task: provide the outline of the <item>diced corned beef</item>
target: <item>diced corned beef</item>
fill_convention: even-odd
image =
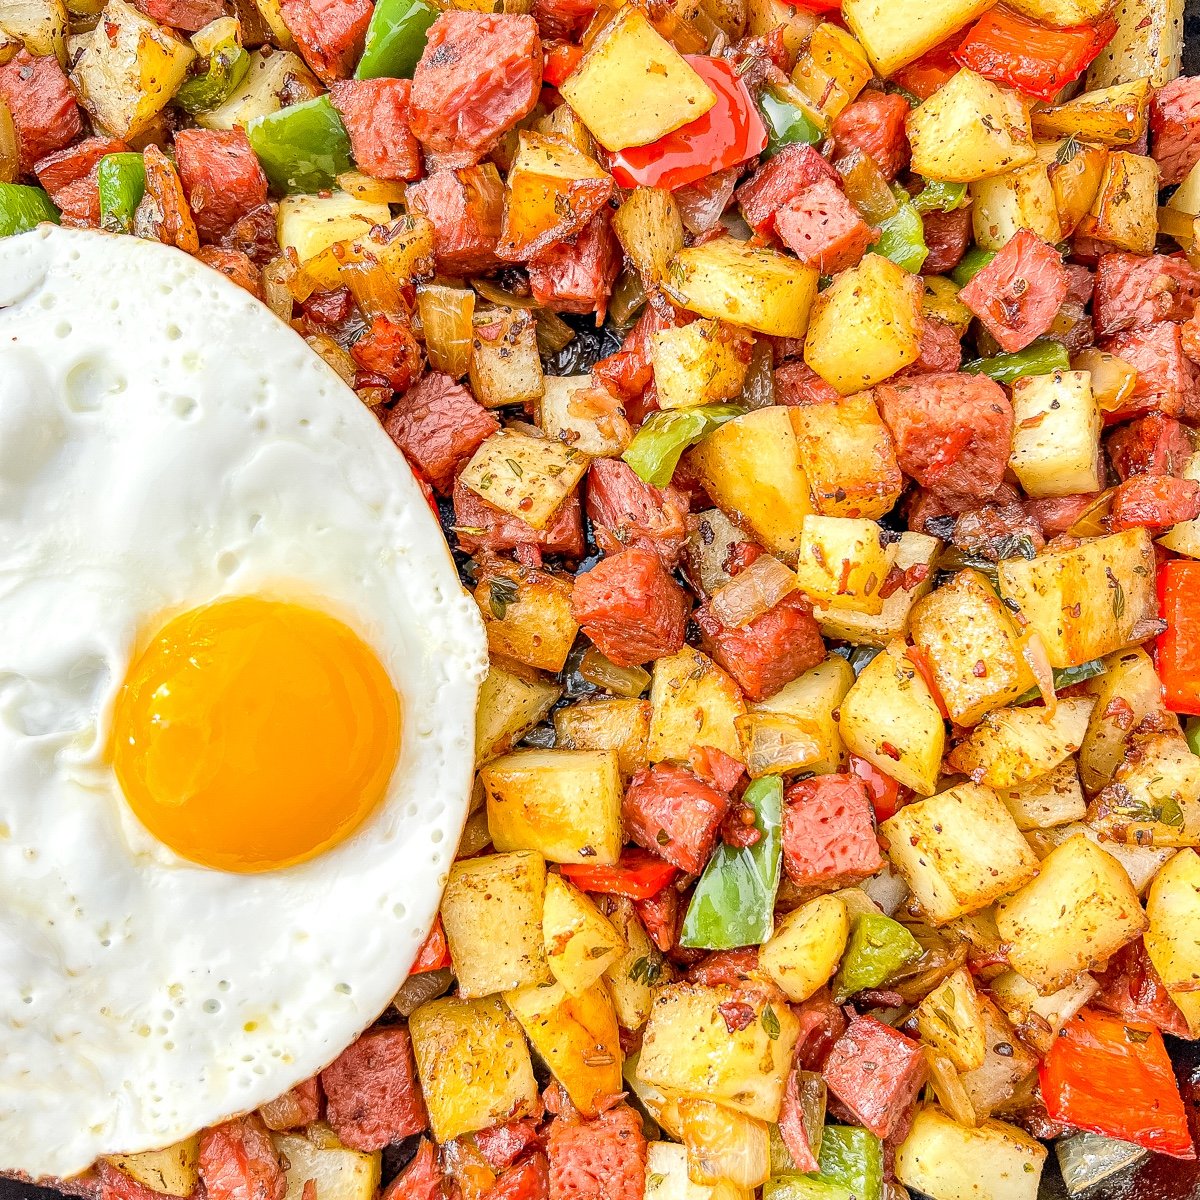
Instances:
[[[1036,552],[1041,550],[1045,543],[1040,523],[1025,503],[1013,501],[1002,503],[988,503],[961,513],[956,519],[951,537],[952,544],[965,552],[996,561],[1012,555],[1012,547],[1022,539]]]
[[[489,1127],[474,1134],[475,1145],[493,1171],[502,1171],[509,1167],[529,1148],[538,1143],[538,1123],[525,1117]]]
[[[243,252],[259,267],[265,266],[280,253],[277,238],[277,205],[271,201],[257,207],[234,223],[220,241],[222,248]]]
[[[431,372],[408,390],[385,417],[384,428],[410,461],[414,462],[435,489],[444,494],[451,492],[456,472],[485,439],[500,429],[498,419],[478,403],[467,389],[445,374]]]
[[[283,1200],[287,1190],[285,1175],[266,1128],[260,1118],[252,1114],[205,1130],[200,1136],[198,1170],[207,1200]]]
[[[686,498],[673,487],[659,489],[641,480],[626,463],[618,459],[604,458],[592,461],[587,478],[586,511],[592,523],[595,540],[604,554],[616,554],[631,546],[640,546],[656,551],[667,569],[673,569],[677,564],[688,537],[687,523],[688,505]]]
[[[975,314],[1004,351],[1013,352],[1023,349],[1049,328],[1067,294],[1068,278],[1057,250],[1027,229],[1020,229],[958,294],[959,300]]]
[[[948,212],[935,211],[923,214],[924,240],[929,251],[921,269],[925,276],[949,273],[960,262],[970,242],[972,234],[972,216],[970,204]]]
[[[656,895],[643,899],[633,899],[633,906],[647,933],[657,948],[666,953],[674,950],[679,926],[679,893],[673,886],[665,886]]]
[[[934,317],[924,318],[922,325],[919,358],[902,371],[903,376],[957,372],[962,360],[962,349],[958,334],[952,327]]]
[[[350,138],[355,164],[366,174],[384,180],[416,180],[422,172],[419,147],[410,127],[410,107],[411,81],[406,79],[377,78],[365,80],[343,80],[334,83],[331,89],[332,102],[340,115]]]
[[[100,161],[107,155],[126,151],[128,147],[120,140],[96,135],[46,156],[35,164],[34,171],[38,180],[62,213],[62,223],[71,226],[98,227],[100,220],[100,208],[97,174]]]
[[[556,311],[583,314],[595,313],[597,324],[602,323],[610,294],[620,271],[622,260],[620,246],[612,230],[607,212],[601,211],[578,234],[538,252],[528,262],[528,277],[535,302]]]
[[[1065,263],[1064,267],[1068,281],[1068,290],[1066,300],[1075,301],[1085,306],[1092,301],[1095,288],[1095,278],[1092,271],[1087,267],[1077,263]]]
[[[1194,363],[1200,364],[1200,314],[1195,313],[1181,325],[1181,345],[1188,358]]]
[[[549,1178],[548,1163],[544,1154],[538,1151],[507,1169],[483,1195],[482,1200],[549,1200]]]
[[[224,0],[134,0],[134,6],[154,21],[188,32],[194,32],[227,14]]]
[[[750,984],[758,985],[762,977],[759,968],[759,948],[755,946],[714,952],[706,955],[702,960],[688,968],[687,979],[691,982],[708,987],[728,987],[741,989]]]
[[[1196,519],[1200,514],[1200,483],[1168,475],[1139,475],[1129,479],[1119,485],[1114,492],[1110,517],[1110,527],[1113,532],[1143,526],[1153,530],[1160,530],[1181,521]]]
[[[746,773],[744,764],[718,748],[709,746],[693,746],[689,755],[689,763],[693,771],[701,778],[720,791],[732,794]]]
[[[1097,263],[1093,311],[1096,335],[1103,336],[1163,321],[1184,321],[1193,314],[1200,291],[1200,274],[1185,258],[1160,255],[1144,256],[1118,251],[1103,254]]]
[[[282,18],[305,60],[327,87],[337,80],[350,77],[363,51],[366,33],[373,11],[372,0],[280,0]]]
[[[797,1170],[803,1173],[814,1173],[820,1171],[820,1164],[812,1149],[812,1135],[817,1131],[809,1129],[804,1108],[800,1099],[798,1071],[793,1067],[789,1072],[778,1120],[779,1133],[792,1158]]]
[[[1011,450],[1013,419],[1011,403],[1001,387],[983,375],[952,373],[917,376],[897,383],[880,385],[875,393],[881,415],[893,434],[899,464],[903,472],[924,486],[943,493],[988,498],[994,495],[1001,484]]]
[[[40,159],[67,146],[81,136],[83,129],[81,114],[68,80],[54,55],[36,57],[21,49],[12,59],[0,66],[0,96],[10,109],[17,135],[20,173],[31,174]]]
[[[885,1140],[905,1122],[926,1078],[926,1066],[920,1044],[889,1026],[868,1015],[853,1018],[846,1031],[831,1049],[822,1072],[828,1088],[853,1115],[856,1121]]]
[[[783,364],[774,372],[774,385],[776,402],[782,405],[796,406],[833,402],[840,400],[840,393],[823,379],[804,362],[798,360]]]
[[[885,178],[893,181],[908,165],[911,153],[904,123],[910,111],[910,104],[899,94],[870,91],[862,94],[834,119],[831,130],[838,159],[845,156],[855,149],[859,149],[872,158]]]
[[[786,147],[760,167],[749,180],[736,190],[736,199],[748,224],[758,233],[766,235],[774,232],[776,214],[788,203],[821,178],[840,185],[840,178],[830,163],[811,146],[797,143]]]
[[[658,855],[687,874],[699,874],[712,852],[720,824],[729,808],[730,796],[715,789],[684,767],[665,762],[637,771],[624,796],[622,814],[629,836],[638,844]]]
[[[532,14],[536,20],[543,39],[561,39],[575,42],[595,14],[598,5],[596,0],[533,0]]]
[[[680,650],[684,641],[690,606],[687,594],[663,566],[656,552],[642,547],[634,547],[604,559],[589,571],[576,577],[572,595],[572,611],[576,621],[602,652],[618,666],[634,666]]]
[[[1150,115],[1151,153],[1160,168],[1160,184],[1165,186],[1181,182],[1200,157],[1200,78],[1193,76],[1181,76],[1158,89],[1152,101]]]
[[[248,256],[240,251],[226,249],[211,245],[203,245],[194,253],[197,260],[219,272],[258,299],[262,300],[261,272]]]
[[[405,391],[420,377],[423,361],[421,347],[408,323],[380,315],[372,318],[366,331],[350,348],[351,357],[362,370],[383,377],[394,391]]]
[[[1183,351],[1180,324],[1161,322],[1155,325],[1112,335],[1099,343],[1099,349],[1118,355],[1138,372],[1132,391],[1125,401],[1127,413],[1131,415],[1155,411],[1192,423],[1200,418],[1200,397],[1197,393],[1197,368]]]
[[[1123,481],[1138,475],[1175,475],[1180,473],[1193,452],[1192,440],[1185,426],[1176,419],[1152,412],[1117,429],[1106,438],[1106,449],[1118,475]]]
[[[646,1143],[640,1118],[634,1110],[622,1102],[592,1120],[573,1122],[560,1118],[553,1121],[546,1136],[550,1175],[550,1200],[643,1200],[646,1179]]]
[[[757,701],[773,694],[826,657],[826,648],[808,602],[798,593],[794,592],[741,628],[726,627],[711,611],[708,604],[695,611],[694,618],[701,628],[701,644],[716,662],[728,671],[751,699]]]
[[[1049,539],[1068,531],[1082,515],[1095,501],[1100,493],[1091,493],[1062,497],[1040,498],[1027,501],[1029,511],[1040,524],[1044,538]]]
[[[470,554],[480,549],[499,551],[516,550],[521,547],[534,546],[547,554],[560,554],[573,558],[581,557],[584,550],[581,509],[578,493],[573,492],[546,526],[538,531],[518,518],[496,509],[456,479],[452,488],[456,532],[461,549]]]
[[[625,337],[620,350],[595,363],[592,371],[594,380],[628,405],[640,399],[653,380],[653,370],[651,360],[651,347],[654,334],[686,323],[677,310],[670,308],[666,316],[652,303],[646,305],[634,326]]]
[[[321,1084],[326,1096],[326,1117],[344,1145],[360,1151],[373,1151],[428,1129],[428,1117],[419,1088],[411,1042],[407,1029],[400,1026],[388,1026],[368,1030],[321,1073]]]
[[[542,45],[533,16],[450,10],[441,14],[428,30],[426,47],[414,73],[411,101],[413,133],[441,167],[463,167],[478,162],[496,145],[502,135],[530,113],[538,101],[542,78]]]
[[[164,1194],[143,1185],[104,1159],[99,1159],[94,1167],[96,1188],[93,1194],[100,1200],[165,1200]]]
[[[845,774],[826,774],[798,781],[788,788],[785,797],[783,837],[785,867],[789,878],[798,886],[847,886],[876,873],[883,865],[873,823],[873,812],[865,785],[857,776]]]
[[[238,221],[267,202],[268,181],[244,131],[237,128],[230,130],[184,129],[175,134],[176,160],[182,185],[202,240],[211,242],[220,239]]]
[[[446,1193],[443,1186],[444,1178],[439,1166],[436,1153],[431,1142],[423,1137],[413,1158],[401,1173],[386,1186],[379,1200],[446,1200]]]
[[[411,210],[426,217],[434,228],[434,254],[438,270],[451,275],[467,275],[492,271],[498,264],[496,249],[501,230],[503,207],[503,184],[494,166],[487,164],[459,170],[440,170],[406,189],[406,201]]]
[[[1139,938],[1124,946],[1111,957],[1103,971],[1092,971],[1100,989],[1088,1003],[1107,1010],[1129,1021],[1148,1021],[1158,1026],[1163,1032],[1184,1038],[1189,1038],[1187,1022],[1165,987],[1146,951],[1143,939]]]
[[[833,1047],[842,1036],[847,1028],[847,1019],[842,1007],[834,1004],[828,986],[824,986],[801,1004],[793,1006],[793,1011],[799,1021],[799,1033],[796,1046],[795,1062],[806,1070],[821,1071]]]
[[[832,274],[854,265],[860,260],[870,244],[878,235],[878,231],[869,227],[836,183],[824,178],[817,180],[777,212],[775,220],[775,231],[784,244],[803,262],[815,267],[823,274]]]
[[[320,1117],[320,1093],[318,1080],[314,1077],[297,1085],[281,1096],[260,1107],[258,1113],[265,1126],[270,1130],[283,1131],[301,1127]]]

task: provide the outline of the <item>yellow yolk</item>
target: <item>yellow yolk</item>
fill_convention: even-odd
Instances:
[[[295,604],[244,596],[192,610],[167,622],[131,667],[116,705],[112,745],[113,766],[127,801],[148,830],[179,855],[206,866],[233,872],[260,872],[305,861],[347,838],[383,799],[400,749],[400,702],[386,672],[372,650],[347,626],[329,615]]]

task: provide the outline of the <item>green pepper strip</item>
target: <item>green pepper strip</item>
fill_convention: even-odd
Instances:
[[[134,153],[118,153],[102,157],[98,167],[97,177],[102,228],[110,232],[131,232],[135,213],[144,195],[145,181],[144,161],[142,155]]]
[[[817,145],[825,137],[819,127],[798,107],[778,98],[768,90],[764,90],[758,100],[758,106],[767,129],[768,143],[761,156],[763,160],[773,157],[788,145],[797,144]]]
[[[210,111],[224,102],[245,77],[250,67],[249,54],[232,39],[219,44],[209,56],[203,72],[188,79],[176,92],[173,102],[190,114]]]
[[[8,183],[0,183],[0,236],[9,236],[32,230],[41,222],[59,223],[60,213],[44,190],[37,187]]]
[[[863,989],[879,987],[888,981],[897,971],[922,953],[920,944],[903,925],[881,914],[862,914],[854,920],[851,935],[838,972],[833,982],[834,1002],[840,1004]]]
[[[727,949],[763,944],[772,934],[775,898],[781,875],[782,853],[782,781],[777,777],[764,777],[750,784],[742,799],[753,811],[760,839],[751,846],[738,848],[722,843],[709,861],[695,889],[683,923],[679,944],[688,948]]]
[[[768,1180],[763,1187],[763,1200],[859,1200],[852,1191],[834,1180],[819,1175],[782,1175]]]
[[[878,223],[880,236],[872,248],[877,253],[887,258],[914,274],[919,272],[928,254],[921,215],[904,190],[898,187],[893,190],[899,205],[893,214]]]
[[[818,1157],[820,1168],[819,1178],[828,1178],[846,1187],[861,1200],[880,1200],[882,1193],[883,1169],[883,1144],[877,1136],[866,1129],[851,1126],[827,1125],[824,1130]]]
[[[354,77],[360,80],[383,77],[411,78],[425,48],[428,30],[440,13],[439,9],[423,0],[377,0],[367,32],[364,49]]]
[[[919,213],[950,212],[962,207],[966,203],[967,187],[965,183],[952,183],[928,178],[922,191],[911,200]]]
[[[1193,718],[1187,721],[1184,731],[1185,737],[1190,748],[1193,754],[1200,755],[1200,719]]]
[[[963,364],[960,369],[964,372],[985,374],[997,382],[1010,385],[1021,377],[1049,374],[1057,370],[1065,371],[1070,369],[1069,357],[1064,346],[1059,342],[1047,339],[1038,339],[1023,350],[969,361]]]
[[[996,252],[973,247],[966,252],[958,265],[950,273],[950,277],[960,288],[966,286],[975,275],[995,257]]]
[[[1053,669],[1053,682],[1056,693],[1063,689],[1099,676],[1107,670],[1103,660],[1095,659],[1075,666]],[[1041,699],[1042,695],[1038,687],[1028,689],[1012,703],[1018,705]]]
[[[745,407],[729,404],[703,406],[690,409],[655,412],[644,421],[622,456],[624,460],[642,480],[654,486],[664,487],[669,484],[683,451],[729,420],[745,413]]]
[[[274,190],[278,193],[313,193],[332,188],[338,175],[350,169],[352,160],[349,136],[329,96],[325,95],[252,120],[246,128],[247,135]]]

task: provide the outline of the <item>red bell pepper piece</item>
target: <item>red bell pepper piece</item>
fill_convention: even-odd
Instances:
[[[878,823],[892,817],[900,807],[900,786],[896,780],[877,768],[870,762],[851,753],[849,759],[849,772],[864,782]]]
[[[1063,87],[1077,79],[1113,37],[1117,28],[1115,20],[1106,17],[1092,26],[1084,25],[1061,29],[1047,26],[1001,5],[989,11],[976,23],[955,53],[958,63],[988,78],[1045,101],[1051,101]]]
[[[452,962],[441,917],[438,915],[433,926],[419,950],[409,973],[413,975],[449,968]]]
[[[923,652],[915,646],[909,646],[906,651],[906,655],[926,684],[936,704],[943,719],[949,719],[949,712],[941,693],[930,665]]]
[[[1200,716],[1200,561],[1177,559],[1162,564],[1158,572],[1160,615],[1167,623],[1167,628],[1157,639],[1156,656],[1159,675],[1163,684],[1165,705],[1173,712]]]
[[[714,173],[739,165],[762,152],[768,142],[766,128],[746,87],[732,66],[721,59],[689,54],[686,59],[716,95],[716,103],[703,115],[647,145],[626,148],[610,155],[612,175],[622,187],[651,186],[674,190]]]
[[[677,869],[643,848],[625,849],[616,865],[565,864],[560,867],[561,875],[584,891],[621,895],[636,900],[646,900],[655,896],[669,884],[676,874]]]
[[[911,63],[894,72],[891,78],[894,84],[921,100],[927,99],[957,73],[959,67],[953,56],[962,34],[956,34],[953,38],[939,44]]]
[[[1040,1092],[1051,1120],[1119,1139],[1174,1157],[1194,1160],[1195,1151],[1182,1098],[1161,1033],[1153,1024],[1129,1021],[1086,1007],[1066,1024],[1040,1066]]]
[[[543,73],[543,82],[553,87],[558,88],[575,69],[584,54],[582,48],[569,42],[551,41],[544,44]]]

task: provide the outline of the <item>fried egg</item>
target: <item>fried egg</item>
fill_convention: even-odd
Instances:
[[[160,1147],[273,1098],[325,1066],[388,1005],[432,922],[469,802],[476,695],[487,664],[482,626],[419,487],[376,419],[291,329],[236,286],[177,250],[129,237],[47,228],[0,242],[0,1170],[64,1177],[83,1170],[100,1155]]]

